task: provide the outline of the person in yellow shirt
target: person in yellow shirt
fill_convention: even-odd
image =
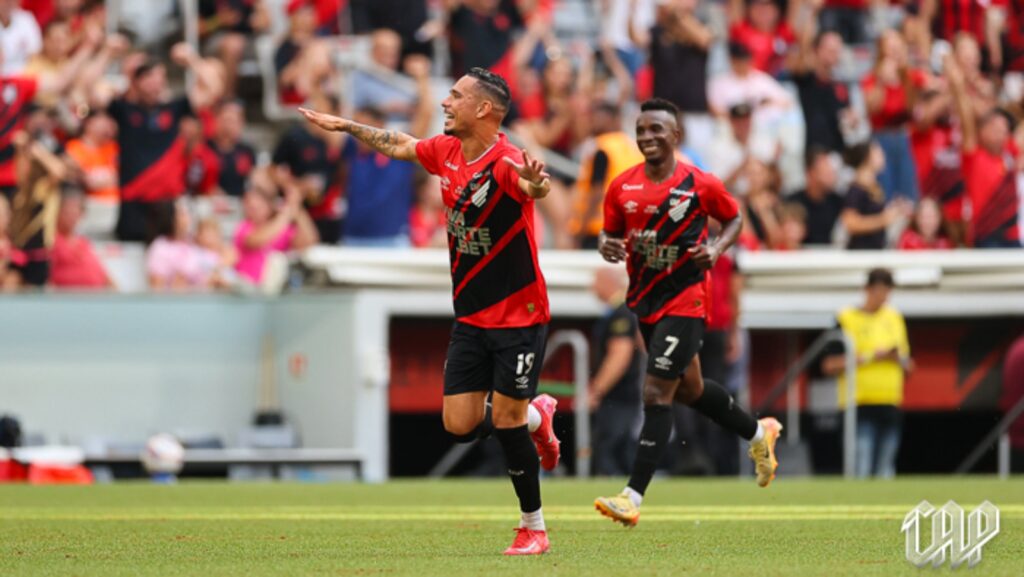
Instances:
[[[856,471],[858,477],[876,476],[891,479],[895,474],[895,464],[901,438],[902,424],[901,409],[905,374],[912,366],[905,322],[902,314],[888,303],[894,284],[892,273],[885,269],[874,269],[869,272],[865,293],[865,303],[860,307],[852,307],[841,310],[837,316],[838,325],[852,340],[857,359],[855,400],[857,404]],[[823,373],[839,377],[839,406],[845,407],[847,395],[845,374],[846,357],[841,346],[830,350],[823,363]]]

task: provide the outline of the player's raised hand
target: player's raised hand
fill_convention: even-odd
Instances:
[[[708,270],[712,268],[720,255],[719,251],[713,247],[702,244],[687,249],[691,256],[691,260],[699,267],[703,269]]]
[[[326,131],[343,131],[351,122],[340,117],[315,111],[300,107],[298,110],[308,121]]]
[[[626,241],[621,238],[610,237],[603,233],[600,236],[598,250],[602,257],[607,261],[613,263],[617,263],[625,260],[627,256]]]
[[[504,157],[504,162],[508,165],[523,179],[529,183],[529,190],[526,192],[532,197],[537,198],[541,198],[546,195],[550,188],[550,176],[545,170],[545,165],[543,161],[534,158],[523,148],[523,164],[517,163],[509,157]]]

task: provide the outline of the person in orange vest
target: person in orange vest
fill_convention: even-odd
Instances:
[[[592,116],[593,137],[587,144],[576,185],[577,193],[570,221],[570,231],[582,249],[596,249],[598,236],[603,228],[603,204],[605,192],[611,181],[627,169],[644,160],[632,136],[623,130],[619,107],[614,103],[603,102],[596,105]]]

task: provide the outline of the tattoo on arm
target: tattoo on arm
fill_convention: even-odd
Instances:
[[[410,145],[415,143],[416,139],[411,136],[396,130],[381,129],[357,123],[351,123],[345,130],[350,134],[365,144],[383,154],[392,158],[408,160]]]

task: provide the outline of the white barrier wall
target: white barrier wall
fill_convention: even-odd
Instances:
[[[386,388],[360,385],[360,362],[354,358],[353,314],[354,298],[348,291],[327,294],[286,296],[276,299],[243,298],[226,295],[125,295],[43,294],[0,297],[0,411],[18,415],[27,431],[42,433],[49,442],[83,443],[96,437],[138,443],[156,431],[215,435],[234,446],[239,432],[250,425],[257,406],[263,338],[268,332],[274,336],[274,355],[282,408],[301,433],[304,446],[314,448],[365,448],[364,475],[371,481],[385,477],[387,452],[378,450],[381,437],[386,442]],[[361,403],[382,403],[372,395],[383,395],[385,411],[360,415]]]

